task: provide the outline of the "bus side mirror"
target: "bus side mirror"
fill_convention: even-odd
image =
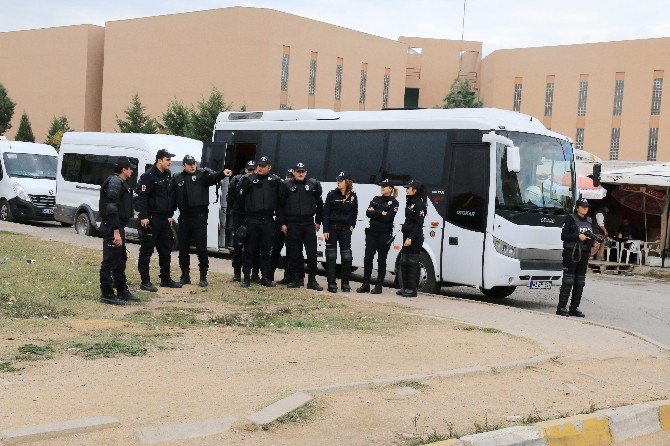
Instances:
[[[593,165],[593,183],[595,187],[599,187],[601,183],[601,173],[602,165],[599,163],[597,163]]]
[[[507,170],[510,172],[516,172],[516,173],[520,172],[521,167],[520,152],[519,147],[515,146],[506,146],[506,152]]]

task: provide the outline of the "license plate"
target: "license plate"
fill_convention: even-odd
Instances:
[[[54,213],[54,209],[52,208],[43,208],[42,210],[41,208],[41,213],[44,214],[52,214]]]
[[[552,285],[552,281],[537,281],[531,280],[530,283],[530,289],[539,289],[546,290],[551,289]]]

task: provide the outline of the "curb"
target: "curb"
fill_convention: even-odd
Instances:
[[[101,416],[99,417],[71,420],[53,423],[36,425],[25,427],[9,429],[0,432],[0,445],[10,445],[21,444],[58,437],[71,435],[79,433],[95,431],[118,426],[120,422],[116,419],[108,416]]]
[[[551,446],[572,445],[607,446],[630,439],[662,431],[670,431],[670,399],[609,409],[599,410],[591,414],[576,415],[571,417],[541,422],[528,426],[516,426],[434,443],[435,446]]]

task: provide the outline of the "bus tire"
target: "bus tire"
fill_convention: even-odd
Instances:
[[[13,217],[12,215],[10,206],[8,201],[3,199],[4,200],[0,200],[0,221],[4,221],[11,222],[13,221]]]
[[[83,210],[76,215],[74,222],[74,226],[76,233],[82,235],[91,236],[95,235],[95,229],[91,219],[87,211]]]
[[[487,297],[495,299],[500,299],[505,298],[509,296],[516,290],[516,286],[495,286],[489,289],[480,288],[480,291]]]
[[[420,269],[419,287],[417,291],[427,293],[437,293],[441,288],[437,282],[431,258],[425,251],[421,251],[419,259]],[[399,287],[404,289],[402,275],[400,271],[399,262],[398,260],[396,279]]]

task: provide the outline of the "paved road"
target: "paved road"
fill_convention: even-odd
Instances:
[[[670,346],[670,283],[646,278],[593,274],[589,274],[581,308],[587,315],[587,320],[615,326],[637,332],[664,344]],[[492,302],[516,308],[532,310],[554,314],[558,298],[558,288],[546,291],[524,289],[518,288],[516,292],[506,299],[493,300],[485,297],[479,291],[465,287],[442,288],[441,294],[473,301]],[[100,239],[78,236],[72,228],[64,228],[52,223],[15,224],[0,222],[0,230],[7,230],[37,235],[45,238],[67,242],[100,249],[101,243]],[[131,252],[136,252],[138,245],[129,245]],[[198,263],[193,259],[192,264]]]

